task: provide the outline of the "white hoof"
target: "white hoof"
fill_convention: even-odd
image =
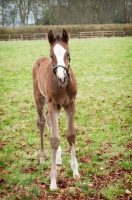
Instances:
[[[73,178],[77,181],[79,181],[80,177],[80,175],[81,174],[77,173],[73,175]]]
[[[50,186],[50,190],[56,190],[57,188],[56,180],[52,180]]]
[[[62,159],[56,159],[56,165],[62,165]]]
[[[45,158],[44,157],[40,157],[40,164],[43,164],[45,162]]]
[[[40,164],[43,164],[45,161],[45,153],[40,151],[39,150],[40,160]]]

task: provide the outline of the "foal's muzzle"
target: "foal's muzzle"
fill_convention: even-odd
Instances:
[[[60,67],[62,68],[67,72],[64,74],[64,78],[61,78],[57,76],[57,79],[60,84],[67,84],[69,76],[69,65],[67,69],[66,67],[61,65],[60,65],[56,65],[58,66],[54,66],[53,69],[53,73],[57,74],[55,73],[55,69],[56,69]]]
[[[66,74],[64,74],[64,78],[63,79],[58,77],[57,75],[57,79],[60,84],[66,84],[68,80],[68,75]]]

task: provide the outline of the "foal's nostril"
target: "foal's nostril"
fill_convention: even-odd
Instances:
[[[61,83],[62,82],[61,78],[57,77],[59,82]]]
[[[65,77],[61,78],[58,77],[58,82],[63,83],[65,83]]]

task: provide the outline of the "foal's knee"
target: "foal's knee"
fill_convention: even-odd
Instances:
[[[74,135],[66,135],[69,145],[72,146],[74,143],[75,145],[76,134],[72,134]]]
[[[40,119],[40,117],[37,118],[37,125],[39,126],[40,125],[44,125],[46,120],[45,119],[43,115]]]
[[[50,145],[52,149],[58,149],[60,142],[60,138],[58,137],[50,137]]]
[[[40,128],[38,129],[43,129],[45,125],[45,121],[46,121],[44,117],[44,116],[41,118],[38,117],[37,120],[37,126]]]

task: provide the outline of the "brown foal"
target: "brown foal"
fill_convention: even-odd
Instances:
[[[37,60],[34,66],[33,71],[33,78],[34,96],[36,104],[37,113],[38,113],[37,123],[40,133],[40,163],[43,163],[45,161],[44,142],[43,143],[44,135],[44,128],[46,120],[47,121],[51,131],[50,142],[52,157],[50,176],[51,183],[50,184],[50,189],[53,190],[57,189],[56,179],[57,175],[56,165],[61,165],[62,163],[60,141],[60,137],[58,131],[58,119],[61,108],[63,107],[66,112],[67,117],[68,129],[66,136],[71,149],[71,167],[73,171],[73,177],[78,180],[80,177],[78,170],[78,163],[76,159],[75,150],[74,145],[75,147],[75,139],[76,135],[74,127],[75,102],[75,98],[77,93],[77,82],[74,74],[70,66],[70,54],[68,44],[69,38],[69,34],[64,28],[61,37],[59,35],[55,36],[52,32],[52,30],[49,31],[48,36],[48,40],[50,44],[50,54],[51,58],[43,57]],[[47,102],[48,106],[48,111],[46,115],[46,119],[45,119],[44,114],[44,106]]]

